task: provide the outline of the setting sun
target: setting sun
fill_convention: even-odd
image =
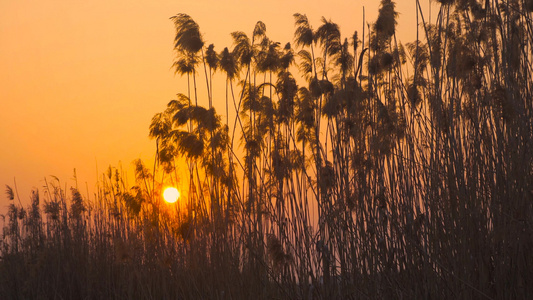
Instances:
[[[180,195],[179,191],[175,188],[173,187],[170,187],[166,188],[163,194],[163,197],[166,202],[170,203],[174,203],[179,199]]]

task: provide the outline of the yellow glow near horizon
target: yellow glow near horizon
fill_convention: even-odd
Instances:
[[[174,203],[179,199],[180,195],[180,193],[176,188],[172,187],[169,187],[165,189],[163,195],[164,200],[168,203]]]

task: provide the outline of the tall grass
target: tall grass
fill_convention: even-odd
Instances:
[[[12,202],[3,227],[0,298],[21,298],[352,299],[364,298],[453,299],[527,299],[533,295],[533,255],[533,176],[532,55],[533,37],[531,0],[440,1],[436,20],[430,24],[416,0],[417,40],[404,45],[397,41],[395,2],[383,0],[375,23],[344,38],[334,22],[324,19],[315,30],[305,15],[295,14],[295,46],[269,40],[264,23],[258,22],[250,36],[243,32],[233,32],[234,45],[217,54],[213,44],[206,47],[198,26],[190,16],[181,13],[171,18],[175,26],[176,72],[187,77],[190,88],[168,104],[166,110],[153,116],[149,134],[157,143],[157,159],[152,171],[137,160],[135,186],[127,187],[118,170],[110,169],[103,177],[94,200],[84,199],[77,190],[65,191],[55,180],[46,185],[43,205],[36,190],[28,209]],[[162,187],[180,182],[183,186],[182,205],[173,207],[161,203]],[[226,82],[224,113],[217,113],[213,102],[214,80],[220,77]],[[196,86],[205,80],[206,96]],[[13,191],[8,187],[8,198],[14,199]]]

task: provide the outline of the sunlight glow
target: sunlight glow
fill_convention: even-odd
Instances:
[[[169,187],[165,189],[163,195],[164,200],[169,203],[174,203],[179,199],[180,195],[179,191],[175,188],[173,187]]]

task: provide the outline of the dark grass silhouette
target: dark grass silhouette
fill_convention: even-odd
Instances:
[[[187,77],[190,89],[168,104],[166,110],[153,117],[149,134],[157,143],[157,159],[152,171],[137,160],[135,186],[127,187],[118,170],[111,169],[102,178],[95,200],[84,199],[77,190],[63,191],[56,179],[46,185],[43,202],[36,190],[27,209],[14,202],[15,194],[8,186],[7,195],[12,202],[4,222],[0,267],[0,299],[148,298],[163,299],[397,299],[527,299],[533,296],[533,255],[533,181],[532,54],[533,38],[531,1],[441,1],[435,23],[427,23],[417,0],[418,40],[404,45],[397,40],[395,2],[383,0],[376,22],[345,39],[336,24],[323,18],[315,31],[304,14],[295,14],[295,45],[276,43],[267,37],[266,25],[259,21],[250,36],[243,32],[231,33],[235,44],[217,54],[214,44],[206,47],[198,26],[190,16],[181,13],[171,18],[175,26],[176,72]],[[182,207],[163,205],[160,195],[163,185],[186,181]],[[226,79],[224,118],[213,107],[213,79]],[[206,81],[206,94],[200,97],[196,83]]]

